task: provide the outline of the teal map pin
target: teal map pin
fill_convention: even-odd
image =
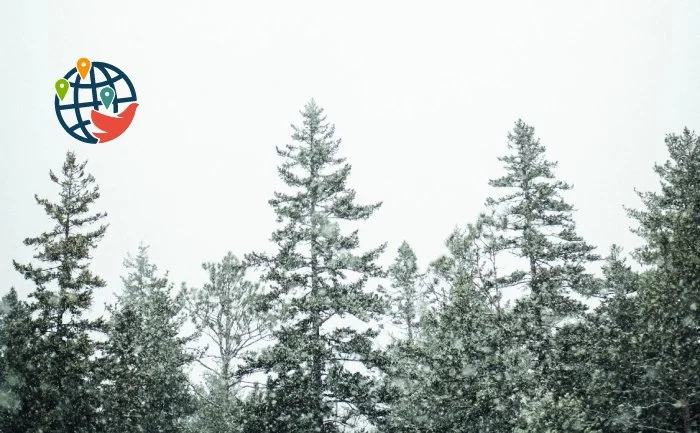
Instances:
[[[106,109],[109,109],[109,107],[115,96],[115,92],[113,88],[109,87],[104,87],[100,92],[100,97],[102,102],[105,106]]]
[[[60,99],[63,100],[69,89],[70,85],[70,84],[66,79],[62,78],[58,80],[57,80],[55,84],[55,89]]]

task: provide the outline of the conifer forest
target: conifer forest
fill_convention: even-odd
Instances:
[[[0,432],[5,433],[412,433],[612,433],[700,433],[700,137],[691,130],[669,131],[664,142],[667,158],[653,167],[660,188],[654,191],[638,191],[638,203],[621,203],[642,246],[629,252],[615,245],[591,245],[577,232],[575,206],[565,198],[570,186],[532,124],[516,119],[509,131],[492,131],[503,143],[499,167],[488,182],[491,192],[478,217],[452,231],[445,227],[444,253],[422,268],[411,245],[361,244],[363,223],[381,211],[382,202],[361,202],[352,186],[353,173],[334,123],[312,98],[302,108],[287,143],[269,143],[278,156],[277,174],[286,187],[269,192],[269,210],[277,221],[258,251],[232,250],[218,261],[201,264],[207,283],[196,285],[173,281],[164,267],[152,261],[145,243],[124,257],[120,281],[105,281],[91,264],[110,228],[110,217],[101,206],[100,180],[92,176],[89,161],[71,150],[46,171],[52,194],[35,196],[36,208],[23,211],[45,214],[47,231],[27,234],[22,248],[32,252],[33,260],[12,262],[30,296],[21,296],[14,286],[0,288]],[[116,301],[104,308],[95,302],[96,294],[108,290],[117,293]],[[391,266],[380,266],[380,258],[389,256]],[[379,338],[390,328],[391,338]]]

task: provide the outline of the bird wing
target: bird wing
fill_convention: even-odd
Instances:
[[[117,117],[107,115],[94,110],[91,111],[91,119],[93,124],[103,132],[93,132],[93,135],[102,143],[112,140],[122,134],[128,127],[133,119],[135,113],[135,109],[139,104],[134,103],[129,105],[126,109],[117,115]]]
[[[98,128],[103,131],[109,131],[111,126],[116,118],[112,116],[106,115],[95,110],[91,110],[91,119],[93,124]]]

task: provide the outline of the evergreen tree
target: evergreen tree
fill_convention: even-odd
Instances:
[[[422,323],[423,331],[419,340],[416,360],[420,366],[415,369],[419,384],[418,394],[422,401],[413,401],[414,425],[422,426],[419,431],[442,432],[488,432],[512,431],[519,408],[517,391],[524,366],[525,354],[512,344],[512,332],[508,325],[510,318],[501,301],[503,288],[497,274],[496,258],[499,245],[492,231],[489,217],[482,215],[475,224],[469,224],[466,231],[456,230],[447,241],[448,253],[431,265],[435,279],[432,284],[446,286],[447,295],[444,303],[425,318]]]
[[[566,319],[578,316],[585,311],[585,305],[569,296],[573,293],[589,294],[597,288],[596,280],[586,272],[585,265],[598,258],[593,252],[594,248],[586,243],[576,233],[572,214],[573,208],[560,195],[571,188],[567,183],[557,180],[554,175],[555,163],[545,159],[545,148],[534,135],[534,128],[518,120],[508,136],[508,148],[512,153],[498,159],[504,163],[506,175],[490,181],[490,185],[505,191],[499,198],[488,198],[487,204],[493,211],[495,228],[500,232],[498,251],[511,253],[522,260],[522,266],[503,276],[503,283],[526,290],[526,295],[517,300],[514,313],[521,339],[534,357],[534,381],[541,384],[546,382],[554,349],[552,345],[552,331]]]
[[[576,409],[576,414],[568,414],[569,419],[576,420],[576,431],[603,431],[612,433],[631,431],[631,419],[635,417],[633,408],[638,404],[630,393],[630,389],[638,389],[641,384],[639,380],[644,373],[639,367],[639,352],[635,342],[638,329],[638,311],[636,299],[640,278],[626,262],[619,247],[613,245],[603,267],[602,298],[600,305],[582,322],[562,328],[554,338],[556,351],[551,375],[552,381],[566,400],[560,408]],[[544,414],[544,418],[538,418],[539,422],[568,416],[560,410],[554,414]],[[553,394],[542,396],[546,399],[553,399]]]
[[[408,243],[404,241],[398,249],[398,254],[393,264],[389,269],[389,275],[391,279],[393,291],[389,297],[391,305],[391,313],[394,319],[394,324],[400,325],[405,332],[409,342],[413,341],[417,330],[418,320],[418,311],[420,299],[419,286],[421,274],[419,274],[416,255]]]
[[[647,209],[628,211],[640,224],[635,231],[645,239],[646,244],[636,252],[637,259],[649,268],[640,274],[635,273],[620,257],[620,249],[614,247],[604,269],[606,294],[602,303],[588,321],[585,334],[577,333],[578,347],[572,344],[561,364],[569,367],[569,377],[576,376],[576,389],[587,404],[586,410],[594,417],[602,430],[612,432],[661,431],[697,432],[699,415],[698,396],[698,316],[695,308],[700,300],[698,296],[697,272],[700,210],[699,177],[696,170],[700,165],[700,148],[697,136],[686,129],[681,135],[668,135],[666,141],[671,157],[664,165],[654,167],[661,178],[661,193],[639,193]]]
[[[166,276],[158,276],[156,265],[150,264],[146,246],[140,245],[137,257],[128,256],[124,263],[128,271],[127,277],[123,277],[124,289],[110,324],[109,341],[106,346],[106,372],[108,381],[104,386],[106,431],[182,432],[186,417],[193,412],[193,403],[189,388],[189,380],[185,369],[194,359],[186,349],[190,338],[180,337],[181,328],[185,318],[181,313],[184,303],[180,296],[174,297],[172,291],[173,287]]]
[[[640,352],[637,337],[640,330],[640,316],[638,296],[642,278],[631,267],[622,256],[622,249],[613,245],[603,270],[606,292],[603,301],[589,321],[589,339],[593,344],[582,347],[578,352],[585,354],[588,361],[586,372],[587,376],[581,383],[586,384],[587,394],[578,396],[588,401],[592,416],[600,418],[600,428],[607,432],[624,431],[632,431],[634,408],[643,403],[627,391],[643,386],[640,379],[645,373],[641,366]],[[581,341],[586,341],[582,335]]]
[[[26,350],[26,336],[31,319],[26,303],[19,299],[15,289],[11,288],[10,292],[0,300],[0,432],[27,429],[26,420],[16,416],[22,403],[22,397],[28,394],[26,386],[37,386],[30,381],[23,379],[27,376],[27,364],[28,354]]]
[[[105,358],[101,359],[102,369],[103,414],[101,429],[105,433],[130,431],[137,432],[144,431],[143,426],[148,416],[148,408],[144,407],[145,394],[150,391],[145,388],[146,375],[143,369],[140,355],[143,348],[140,344],[142,339],[143,325],[142,319],[132,306],[128,305],[117,309],[112,307],[108,330],[109,340],[104,346]]]
[[[208,343],[197,360],[205,370],[205,387],[197,387],[199,396],[198,411],[194,425],[199,432],[223,433],[235,431],[236,425],[242,424],[242,416],[243,404],[238,397],[239,381],[236,369],[245,356],[268,336],[268,326],[266,318],[256,311],[257,304],[260,297],[260,285],[245,279],[246,269],[236,256],[229,252],[220,263],[203,263],[203,269],[209,274],[209,281],[200,288],[184,288],[183,293],[189,315],[197,330],[205,336],[208,342],[214,346],[214,350],[210,352]]]
[[[418,313],[420,298],[419,287],[421,275],[419,273],[415,254],[407,242],[403,242],[399,248],[397,257],[389,269],[389,276],[391,280],[392,290],[386,294],[383,288],[379,289],[387,298],[389,306],[388,312],[394,325],[399,325],[405,338],[396,340],[386,349],[386,364],[383,370],[384,374],[379,380],[383,405],[391,408],[390,413],[377,419],[379,431],[388,432],[406,432],[419,431],[422,425],[415,409],[421,398],[421,388],[419,363],[420,353],[416,344],[419,337],[419,329],[420,317]]]
[[[376,401],[372,388],[372,379],[363,373],[376,363],[371,340],[378,334],[373,329],[361,331],[351,326],[337,328],[333,322],[339,318],[354,318],[366,323],[384,312],[380,296],[363,291],[369,278],[385,275],[375,261],[384,249],[384,245],[360,255],[353,253],[360,243],[357,230],[344,235],[339,223],[367,219],[381,204],[361,205],[355,204],[355,192],[345,186],[351,167],[336,155],[341,141],[333,138],[335,128],[327,124],[321,108],[313,100],[304,107],[302,128],[293,126],[293,143],[277,151],[284,160],[278,170],[282,179],[293,191],[286,193],[277,192],[270,202],[282,226],[271,235],[278,248],[275,255],[253,254],[248,257],[251,263],[266,267],[265,279],[272,285],[264,306],[279,318],[280,324],[274,331],[275,343],[251,367],[259,366],[272,374],[267,392],[267,403],[271,405],[270,414],[300,432],[331,432],[375,415]],[[292,431],[287,426],[285,430],[269,427],[266,431]]]
[[[530,405],[526,405],[521,416],[524,421],[523,425],[515,428],[514,433],[525,433],[529,432],[548,433],[568,432],[595,433],[602,433],[603,431],[590,426],[581,402],[567,393],[561,396],[555,396],[553,392],[537,387],[537,394]]]
[[[387,364],[384,369],[384,375],[379,381],[379,386],[384,392],[383,404],[391,408],[391,414],[378,420],[381,431],[391,432],[396,431],[406,432],[417,431],[415,412],[416,399],[419,388],[418,371],[416,367],[418,355],[415,344],[419,328],[419,310],[420,297],[419,286],[422,275],[419,274],[416,255],[408,243],[404,241],[400,246],[393,264],[388,268],[392,289],[387,294],[383,288],[379,290],[386,295],[389,306],[388,312],[394,325],[398,325],[405,339],[396,340],[386,350]]]
[[[50,180],[61,188],[57,202],[35,196],[37,202],[55,224],[53,229],[38,236],[25,239],[24,244],[39,250],[35,256],[40,264],[14,264],[17,271],[34,284],[29,311],[32,316],[22,340],[16,338],[7,349],[8,353],[16,350],[26,355],[20,381],[24,383],[20,406],[14,419],[20,423],[8,428],[8,431],[80,433],[94,431],[96,411],[99,405],[95,391],[93,356],[96,344],[90,333],[102,330],[101,321],[88,319],[83,316],[91,307],[94,289],[105,287],[104,281],[90,271],[90,254],[106,231],[106,224],[90,229],[105,217],[105,213],[91,213],[89,208],[100,196],[94,177],[84,172],[86,162],[78,162],[73,152],[68,152],[60,178],[51,171]]]
[[[696,432],[700,429],[700,320],[700,138],[686,128],[681,135],[670,134],[665,138],[670,157],[665,164],[654,167],[661,180],[661,192],[639,193],[646,209],[628,211],[639,225],[636,231],[647,243],[637,251],[637,257],[641,263],[652,267],[645,277],[639,291],[638,299],[640,323],[637,337],[642,354],[644,374],[643,393],[646,403],[636,407],[638,424],[652,427],[657,430]]]

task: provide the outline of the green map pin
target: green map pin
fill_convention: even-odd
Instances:
[[[63,100],[68,91],[70,86],[69,82],[66,79],[62,78],[58,80],[57,80],[55,84],[55,89],[60,99]]]
[[[105,106],[106,109],[108,109],[115,96],[115,92],[113,88],[109,87],[104,87],[100,92],[100,97],[102,102]]]

